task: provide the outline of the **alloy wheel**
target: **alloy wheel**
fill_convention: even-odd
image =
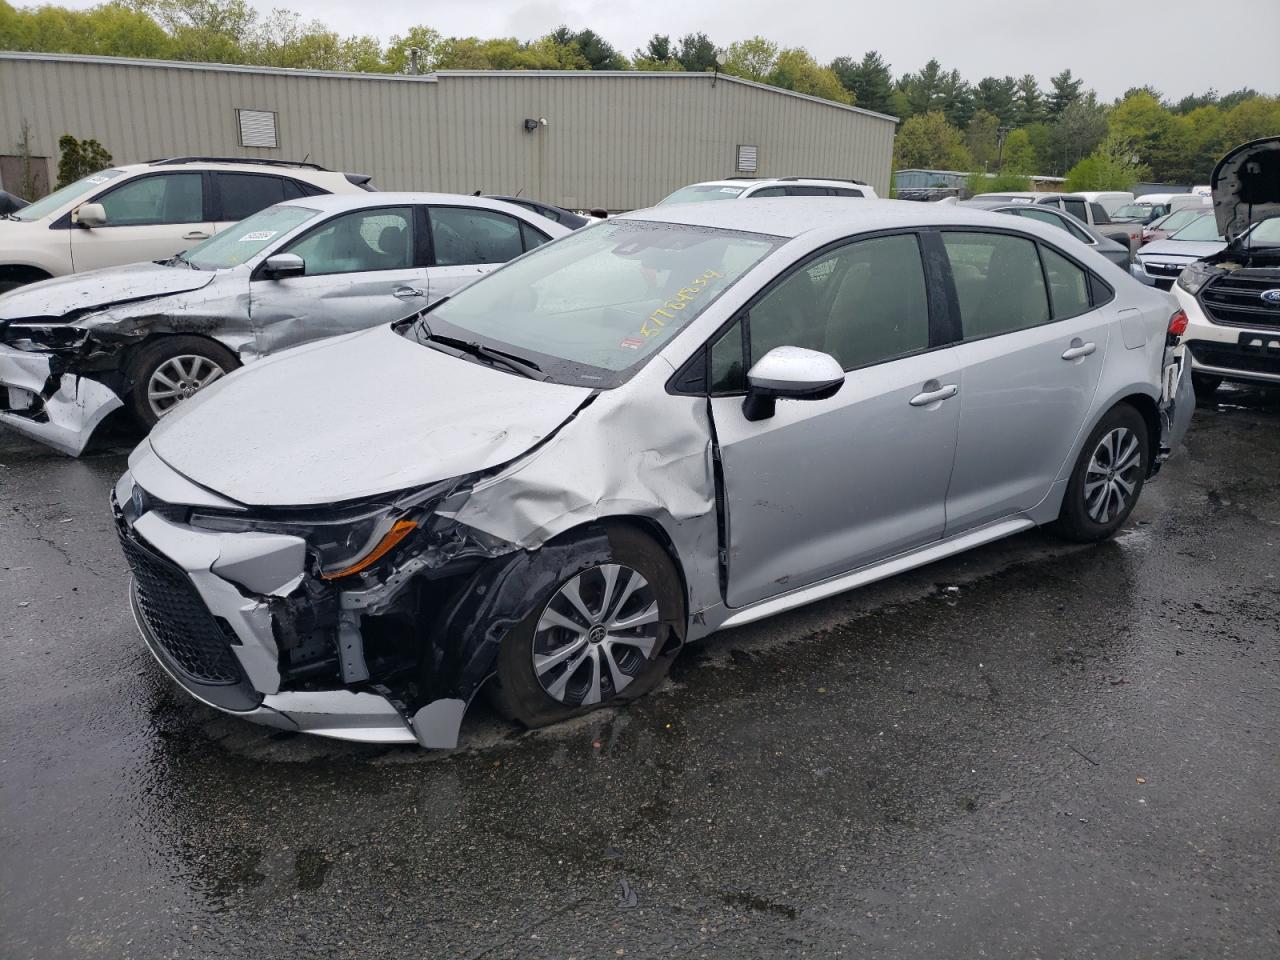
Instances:
[[[655,590],[638,571],[621,564],[604,564],[585,571],[564,583],[546,605],[535,629],[532,656],[534,674],[543,690],[552,698],[570,707],[598,704],[621,692],[642,671],[659,639],[659,609]]]
[[[1127,508],[1136,488],[1142,463],[1141,444],[1135,433],[1126,427],[1116,427],[1103,435],[1093,453],[1086,472],[1083,490],[1087,512],[1094,522],[1105,525]]]
[[[147,385],[147,399],[152,411],[158,419],[183,400],[189,398],[202,388],[224,376],[226,371],[213,360],[199,355],[180,355],[166,360],[152,374]]]

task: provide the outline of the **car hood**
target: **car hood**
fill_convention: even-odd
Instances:
[[[1221,241],[1209,241],[1205,242],[1165,239],[1151,242],[1141,248],[1136,255],[1142,259],[1162,259],[1160,258],[1198,260],[1220,252],[1226,245]]]
[[[184,266],[166,267],[150,261],[59,277],[23,286],[0,297],[0,320],[73,320],[78,316],[110,306],[191,291],[204,287],[214,279],[216,272],[190,269]]]
[[[1226,154],[1215,167],[1211,179],[1211,188],[1215,216],[1220,232],[1233,243],[1254,223],[1280,215],[1280,135],[1245,143]]]
[[[448,355],[404,338],[386,325],[304,346],[253,363],[182,403],[153,429],[148,442],[165,463],[198,484],[247,506],[310,506],[352,500],[420,486],[497,466],[526,452],[566,422],[593,392],[587,388],[544,383]]]

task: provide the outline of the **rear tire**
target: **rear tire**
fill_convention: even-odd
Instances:
[[[132,384],[126,403],[135,419],[147,430],[151,429],[162,416],[199,390],[240,366],[234,354],[217,342],[194,336],[165,336],[143,345],[134,355],[126,371]]]
[[[1223,383],[1223,377],[1192,373],[1192,382],[1196,398],[1207,400],[1213,396]]]
[[[1094,428],[1082,448],[1069,480],[1059,517],[1054,526],[1055,532],[1067,539],[1078,542],[1098,542],[1112,536],[1125,522],[1138,500],[1148,472],[1149,456],[1149,440],[1146,420],[1133,406],[1123,402],[1110,410]]]
[[[632,701],[653,689],[665,676],[673,658],[669,647],[673,630],[682,638],[685,627],[685,599],[677,568],[668,553],[648,536],[630,526],[618,525],[607,527],[610,555],[608,564],[571,565],[561,570],[554,587],[530,599],[528,613],[503,639],[497,662],[497,675],[486,687],[489,699],[502,715],[530,727],[544,726],[606,706]]]

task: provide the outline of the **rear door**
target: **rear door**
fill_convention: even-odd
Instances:
[[[433,205],[428,210],[431,264],[429,271],[432,301],[450,295],[498,266],[547,241],[548,235],[525,221],[502,212],[476,207]]]
[[[220,231],[256,212],[281,202],[326,192],[293,179],[274,174],[215,171],[210,174],[216,231]]]
[[[71,252],[74,271],[78,272],[135,262],[168,258],[212,235],[213,225],[207,206],[205,174],[194,171],[174,171],[137,176],[96,196],[90,201],[100,203],[106,212],[107,222],[102,226],[87,228],[73,225],[71,229]]]
[[[918,235],[905,233],[848,241],[813,256],[765,291],[707,348],[711,405],[723,477],[727,548],[727,603],[738,607],[789,591],[940,538],[945,524],[945,499],[959,423],[958,373],[954,348],[932,314]],[[780,400],[772,417],[752,423],[743,414],[744,370],[777,346],[798,346],[830,353],[848,373],[840,391],[828,400]]]
[[[274,252],[295,254],[303,259],[307,273],[297,278],[267,279],[259,266],[251,281],[250,310],[259,354],[266,354],[316,339],[364,329],[406,317],[423,309],[429,303],[429,280],[418,221],[419,207],[399,205],[351,211],[327,219]]]
[[[1091,283],[1087,271],[1053,247],[1023,236],[996,230],[945,230],[942,236],[965,340],[956,348],[962,378],[959,433],[954,470],[947,498],[947,536],[1030,509],[1047,496],[1087,415],[1100,378],[1114,312],[1092,288],[1109,289],[1099,282]]]

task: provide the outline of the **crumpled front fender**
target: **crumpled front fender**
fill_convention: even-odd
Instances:
[[[81,454],[96,428],[107,415],[122,406],[122,400],[111,388],[95,380],[73,375],[53,376],[51,354],[30,352],[0,346],[0,422],[20,433],[73,457]]]

